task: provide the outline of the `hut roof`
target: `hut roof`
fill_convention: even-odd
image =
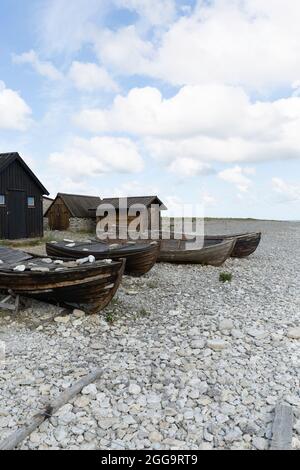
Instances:
[[[49,195],[49,193],[32,171],[16,151],[12,153],[0,153],[0,173],[2,173],[7,167],[13,163],[13,162],[18,161],[21,166],[22,166],[24,170],[31,178],[41,190],[42,194],[47,195]]]
[[[128,199],[127,200],[127,207],[128,209],[134,205],[136,204],[140,204],[144,205],[148,207],[154,204],[158,204],[159,205],[161,210],[167,210],[167,208],[158,197],[159,196],[137,196],[139,197],[117,198],[105,198],[101,201],[112,205],[117,209],[118,207],[119,209],[120,201]]]
[[[93,196],[77,195],[72,194],[58,193],[56,198],[46,212],[45,215],[46,216],[53,205],[56,202],[57,198],[61,198],[68,209],[72,217],[81,218],[91,218],[95,217],[95,207],[98,207],[100,205],[101,201],[100,197]]]

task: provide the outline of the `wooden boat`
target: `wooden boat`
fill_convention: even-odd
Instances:
[[[0,290],[11,292],[16,295],[32,297],[39,300],[74,308],[79,308],[88,313],[95,313],[106,307],[114,296],[120,284],[125,266],[125,260],[121,259],[114,261],[102,261],[78,265],[75,261],[65,260],[62,265],[61,261],[45,259],[27,254],[21,251],[0,247]],[[21,267],[22,271],[15,271]]]
[[[84,256],[92,255],[98,260],[111,259],[115,260],[121,258],[126,258],[125,273],[134,276],[140,276],[145,274],[150,271],[156,262],[160,251],[160,244],[156,242],[147,242],[139,243],[116,240],[106,243],[96,240],[92,240],[85,242],[70,243],[66,241],[46,244],[46,248],[48,256],[62,257],[74,259]]]
[[[230,257],[236,243],[235,239],[231,239],[223,241],[217,241],[214,243],[210,243],[198,249],[193,247],[193,243],[183,240],[177,240],[173,239],[171,240],[161,240],[161,248],[158,260],[159,262],[163,262],[183,264],[200,264],[205,265],[220,266]]]
[[[242,258],[247,257],[255,252],[261,240],[262,232],[254,232],[252,233],[235,234],[225,235],[206,235],[204,238],[204,246],[214,245],[218,242],[219,243],[231,239],[235,239],[236,243],[231,254],[231,257]],[[184,235],[179,234],[175,232],[171,232],[169,238],[179,240],[177,239],[187,240],[191,241],[194,238],[189,238]],[[162,232],[160,231],[158,236],[162,237]]]
[[[231,255],[231,257],[242,258],[247,257],[255,252],[258,247],[261,240],[262,233],[258,232],[259,233],[250,233],[231,235],[223,235],[205,236],[205,244],[213,243],[213,244],[217,241],[222,241],[230,239],[235,239],[236,243]]]

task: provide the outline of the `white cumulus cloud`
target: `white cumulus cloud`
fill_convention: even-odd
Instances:
[[[170,22],[175,19],[176,15],[176,2],[172,0],[114,0],[115,5],[119,7],[134,11],[140,16],[142,20],[147,21],[151,25],[164,25]]]
[[[300,184],[295,184],[286,182],[284,179],[276,177],[275,177],[273,178],[272,179],[272,185],[273,189],[280,197],[280,202],[299,202],[300,200]]]
[[[131,25],[121,28],[116,31],[113,31],[109,29],[97,30],[93,35],[93,42],[96,53],[100,61],[109,68],[113,69],[121,75],[142,74],[147,66],[149,58],[154,52],[154,47],[150,41],[141,39],[135,25]]]
[[[102,175],[108,173],[135,173],[143,170],[143,161],[136,144],[129,139],[125,138],[103,137],[95,137],[91,139],[86,139],[77,137],[73,141],[63,152],[57,152],[50,155],[50,163],[58,169],[75,178],[87,176],[90,177]]]
[[[26,52],[20,55],[13,54],[13,62],[16,64],[27,64],[31,65],[36,72],[42,76],[47,78],[47,79],[55,81],[63,79],[63,74],[49,61],[42,61],[34,50],[30,50],[29,52]]]
[[[0,129],[14,130],[18,130],[22,131],[26,130],[29,126],[31,121],[30,118],[32,112],[30,108],[20,95],[19,93],[6,87],[5,83],[2,81],[0,81]]]
[[[200,175],[206,175],[212,173],[213,171],[210,165],[206,163],[202,163],[201,161],[195,159],[183,157],[182,158],[178,158],[173,161],[168,168],[171,172],[182,178]]]
[[[74,61],[71,66],[69,73],[69,76],[79,90],[90,91],[100,90],[109,91],[118,91],[118,87],[117,83],[113,80],[105,69],[106,68],[101,67],[94,63],[85,63]]]
[[[300,3],[294,0],[283,2],[276,0],[213,0],[209,3],[199,0],[193,11],[169,23],[166,31],[154,35],[149,48],[149,40],[138,33],[134,43],[140,45],[135,50],[135,59],[125,66],[122,54],[110,56],[106,53],[107,41],[94,41],[107,66],[112,66],[122,74],[140,74],[158,78],[175,85],[196,84],[213,82],[240,85],[260,91],[283,86],[289,86],[300,78],[300,64],[298,60],[300,49],[300,31],[298,25],[298,20],[300,13]],[[112,31],[109,39],[113,44],[114,49],[122,48],[127,50],[127,45],[122,43],[123,38],[120,30]]]
[[[125,96],[118,95],[111,106],[107,108],[84,109],[73,118],[80,127],[93,133],[127,133],[141,140],[148,154],[157,159],[164,162],[174,170],[180,159],[187,159],[193,169],[201,169],[200,163],[221,162],[233,163],[261,161],[280,159],[298,158],[300,150],[300,98],[293,96],[273,101],[251,101],[248,95],[239,87],[212,84],[212,85],[183,86],[173,97],[165,99],[159,90],[152,87],[134,88]]]
[[[218,173],[218,177],[223,180],[234,185],[239,191],[243,192],[247,192],[253,184],[251,179],[248,177],[255,174],[255,168],[241,168],[240,166],[236,166],[231,168],[228,168]]]

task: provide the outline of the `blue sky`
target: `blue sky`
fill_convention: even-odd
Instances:
[[[224,217],[251,217],[277,219],[299,219],[300,193],[300,61],[300,33],[297,20],[300,14],[300,3],[294,0],[284,2],[256,0],[185,0],[72,0],[1,0],[0,55],[0,152],[18,151],[36,172],[53,196],[59,191],[104,196],[158,194],[174,214],[179,214],[182,204],[204,204],[205,215]]]

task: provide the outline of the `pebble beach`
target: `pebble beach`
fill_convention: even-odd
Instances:
[[[288,404],[294,411],[293,449],[300,449],[300,222],[214,220],[206,223],[205,229],[208,234],[262,231],[262,241],[257,251],[247,259],[228,259],[222,268],[158,264],[143,278],[133,278],[126,276],[113,302],[100,315],[90,316],[81,311],[68,312],[64,309],[30,300],[18,315],[0,312],[0,341],[5,347],[5,362],[0,367],[0,441],[22,426],[49,402],[83,376],[99,367],[103,368],[103,378],[83,389],[81,394],[64,406],[50,420],[46,421],[21,445],[20,449],[116,449],[209,450],[218,449],[267,450],[270,445],[275,406],[278,402]],[[223,283],[218,280],[221,272],[232,273],[232,281]]]

